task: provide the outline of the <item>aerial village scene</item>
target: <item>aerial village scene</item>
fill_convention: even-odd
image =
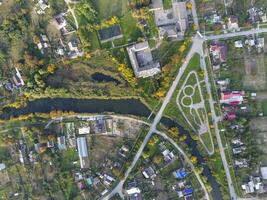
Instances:
[[[267,0],[262,0],[0,0],[0,186],[0,199],[72,200],[175,200],[265,200],[267,196]]]

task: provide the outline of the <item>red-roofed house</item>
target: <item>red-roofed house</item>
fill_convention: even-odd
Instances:
[[[232,121],[236,119],[236,115],[235,112],[228,112],[226,113],[225,114],[225,120]]]
[[[230,92],[225,92],[221,93],[221,98],[220,103],[222,103],[232,105],[237,105],[242,103],[243,101],[244,92],[242,91],[234,91]]]
[[[227,47],[225,43],[217,41],[213,41],[210,46],[210,54],[212,55],[212,59],[213,65],[214,65],[228,61],[227,60]]]

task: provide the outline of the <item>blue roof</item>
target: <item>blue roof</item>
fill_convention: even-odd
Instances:
[[[178,169],[180,170],[176,170],[174,173],[175,177],[181,179],[186,177],[187,173],[185,170],[186,169]]]
[[[189,195],[193,193],[193,189],[190,187],[191,188],[187,188],[183,190],[183,194],[185,195]]]

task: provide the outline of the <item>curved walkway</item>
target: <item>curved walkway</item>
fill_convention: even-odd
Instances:
[[[214,153],[214,143],[212,138],[211,131],[209,125],[208,117],[206,109],[205,102],[202,92],[201,86],[201,82],[198,77],[196,71],[190,71],[187,75],[187,76],[180,89],[179,93],[177,94],[176,101],[177,106],[181,112],[186,121],[195,133],[198,134],[200,141],[205,149],[210,156]],[[207,133],[209,134],[209,138],[211,142],[211,149],[209,149],[201,137],[202,134],[206,134]],[[191,76],[195,76],[196,83],[194,86],[187,84],[188,81]],[[184,111],[184,108],[189,109],[190,114],[193,119],[193,122],[188,119],[187,115]],[[200,102],[194,102],[194,98],[193,97],[196,93],[197,89],[200,97]],[[188,88],[191,88],[192,90],[191,94],[187,94],[185,90]],[[190,104],[185,104],[186,97],[190,99]],[[193,124],[193,123],[198,126],[198,131]],[[198,109],[203,109],[204,112],[198,113],[201,111]],[[202,113],[202,118],[201,116]]]

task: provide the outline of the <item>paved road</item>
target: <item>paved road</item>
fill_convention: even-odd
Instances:
[[[204,55],[203,48],[200,49],[202,50],[198,52],[201,56],[201,66],[204,71],[205,76],[205,80],[209,97],[209,103],[211,110],[211,115],[214,123],[214,129],[221,156],[224,168],[226,175],[227,180],[231,198],[235,200],[237,199],[237,197],[234,186],[233,185],[229,168],[226,158],[224,148],[222,144],[219,127],[218,126],[219,119],[216,115],[214,104],[214,102],[212,98],[212,93],[211,86],[209,78]]]
[[[74,19],[76,27],[76,30],[78,30],[79,26],[78,21],[75,14],[74,8],[71,8],[70,3],[74,3],[70,0],[64,0],[68,7],[68,9],[71,13]]]
[[[186,57],[184,62],[181,67],[166,96],[159,111],[156,115],[148,133],[143,141],[130,166],[127,170],[125,174],[124,179],[120,181],[118,185],[106,196],[102,199],[107,200],[114,196],[117,192],[123,197],[122,191],[123,185],[125,181],[136,164],[152,134],[156,131],[156,127],[160,120],[166,107],[170,100],[176,88],[178,83],[186,68],[192,56],[197,52],[202,56],[201,60],[201,64],[204,68],[205,72],[205,76],[208,77],[207,75],[206,63],[205,62],[203,50],[203,42],[207,40],[220,39],[253,34],[258,33],[262,33],[267,32],[267,28],[262,29],[255,29],[247,31],[238,32],[219,35],[211,36],[204,37],[203,39],[196,35],[193,39],[192,47],[190,49]],[[228,165],[223,148],[219,131],[218,124],[218,119],[216,116],[213,101],[210,97],[211,110],[212,116],[214,120],[214,126],[215,132],[221,155],[230,191],[230,194],[233,200],[236,200],[237,198],[232,182]],[[207,78],[206,82],[209,95],[211,93],[211,87],[208,78]]]
[[[205,186],[202,180],[197,172],[196,173],[195,167],[192,163],[190,159],[188,158],[186,154],[176,143],[176,142],[169,137],[164,133],[162,132],[156,131],[156,135],[157,134],[161,136],[166,140],[170,142],[180,153],[184,158],[186,161],[190,166],[202,188],[202,190],[203,190],[205,194],[206,200],[209,200],[210,198]]]
[[[117,192],[118,193],[122,196],[122,188],[125,181],[136,164],[142,153],[145,147],[151,136],[155,131],[156,133],[156,127],[160,120],[166,107],[170,100],[176,88],[178,83],[186,68],[191,58],[194,54],[195,53],[195,49],[199,48],[199,40],[197,36],[196,35],[193,39],[193,44],[186,57],[184,62],[181,67],[167,94],[164,100],[160,109],[156,115],[150,127],[150,129],[134,158],[131,164],[127,170],[124,177],[119,183],[108,195],[103,198],[103,200],[107,200],[114,196]]]
[[[205,36],[204,39],[207,40],[224,39],[240,36],[244,36],[249,35],[260,33],[265,33],[267,32],[267,28],[261,28],[259,29],[253,29],[245,31],[236,32],[232,33],[228,33],[224,34],[216,35]]]

